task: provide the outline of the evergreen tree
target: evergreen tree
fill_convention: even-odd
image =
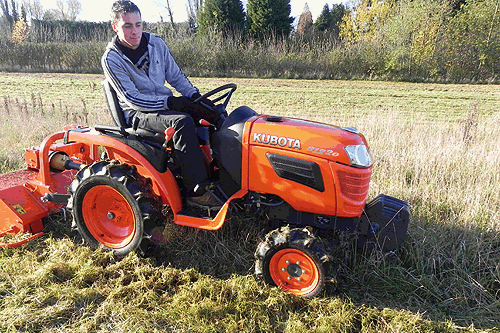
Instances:
[[[291,9],[290,0],[248,0],[247,9],[247,19],[248,29],[251,35],[260,38],[274,33],[278,35],[288,36],[292,29],[292,25],[294,18],[290,17]]]
[[[203,7],[198,17],[199,31],[201,33],[206,33],[212,29],[219,32],[228,33],[238,31],[243,31],[245,24],[245,17],[241,0],[205,0]]]
[[[333,26],[333,17],[328,4],[325,4],[322,10],[315,23],[317,30],[321,31],[325,31],[330,30]]]
[[[332,34],[336,37],[338,37],[340,32],[340,26],[342,19],[346,13],[346,9],[343,4],[333,4],[331,11],[326,3],[322,11],[318,17],[315,23],[316,29],[319,31]]]

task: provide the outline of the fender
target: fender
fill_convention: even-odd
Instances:
[[[70,130],[67,135],[67,142],[77,142],[82,143],[88,146],[91,152],[92,159],[96,162],[98,150],[100,146],[105,148],[110,159],[115,159],[123,163],[135,166],[140,174],[147,178],[151,179],[153,186],[153,191],[162,198],[163,202],[171,207],[174,213],[179,212],[182,208],[182,202],[179,189],[176,181],[170,169],[163,173],[158,172],[146,159],[135,150],[120,141],[109,136],[104,135],[93,129],[86,132],[74,131]]]

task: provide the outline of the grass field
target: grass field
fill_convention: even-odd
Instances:
[[[268,286],[253,276],[253,253],[264,223],[254,218],[229,220],[218,232],[207,232],[168,224],[165,232],[166,244],[151,258],[143,259],[133,254],[120,261],[114,260],[110,254],[80,246],[80,239],[58,215],[46,220],[47,235],[18,249],[0,249],[0,332],[477,332],[500,332],[500,90],[495,85],[452,85],[351,81],[322,81],[191,78],[203,93],[230,81],[239,85],[228,109],[246,104],[261,113],[298,117],[361,129],[376,157],[369,197],[382,193],[409,201],[412,215],[406,243],[393,254],[347,252],[337,286],[328,286],[321,297],[311,300],[300,299]],[[70,123],[89,124],[112,124],[102,94],[99,75],[11,74],[1,73],[0,78],[0,173],[23,168],[23,148],[39,144],[44,137]]]

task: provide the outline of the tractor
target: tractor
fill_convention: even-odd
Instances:
[[[65,127],[62,131],[49,135],[39,146],[25,149],[27,169],[0,176],[0,236],[28,231],[32,236],[20,242],[6,245],[14,247],[43,234],[43,217],[63,209],[86,243],[93,248],[104,247],[120,259],[133,251],[146,255],[149,246],[165,226],[164,208],[169,207],[175,224],[208,230],[220,230],[229,216],[243,214],[265,217],[271,229],[255,248],[255,272],[267,282],[297,296],[311,298],[321,293],[326,283],[333,278],[337,260],[334,254],[342,235],[350,235],[353,245],[393,252],[405,239],[409,221],[409,205],[404,201],[381,194],[367,203],[368,194],[374,159],[365,138],[355,127],[339,127],[322,123],[280,116],[259,114],[249,107],[241,106],[228,113],[226,108],[237,86],[233,84],[226,84],[203,95],[194,102],[200,103],[207,98],[212,98],[211,111],[219,113],[221,121],[216,125],[201,121],[197,133],[206,164],[199,167],[208,169],[210,180],[204,187],[222,206],[217,210],[194,208],[186,204],[182,178],[170,141],[175,129],[169,128],[164,134],[126,125],[115,92],[105,79],[103,86],[108,108],[117,126],[96,125],[92,128],[75,125]]]

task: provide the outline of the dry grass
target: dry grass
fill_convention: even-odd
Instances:
[[[500,331],[500,146],[500,97],[495,86],[408,84],[379,82],[199,79],[192,80],[203,92],[233,80],[239,87],[230,106],[248,105],[260,112],[292,116],[357,127],[365,134],[377,159],[369,196],[383,193],[406,200],[411,204],[412,218],[407,239],[402,248],[390,255],[349,253],[337,289],[328,288],[321,299],[302,300],[266,286],[252,276],[253,251],[264,226],[260,218],[232,219],[219,232],[207,232],[168,224],[165,243],[152,258],[144,260],[132,255],[117,263],[106,253],[79,246],[79,238],[58,215],[49,219],[46,230],[51,236],[37,240],[20,249],[0,249],[0,331],[59,332],[91,331],[108,332],[226,332],[246,331],[251,332],[461,332]],[[22,148],[37,143],[47,134],[67,123],[66,111],[76,113],[78,122],[110,123],[99,85],[100,76],[2,75],[0,79],[0,167],[5,171],[22,165]],[[5,99],[13,106],[7,108],[1,105]],[[88,115],[86,121],[82,111],[84,102]],[[20,131],[16,121],[25,121]]]

